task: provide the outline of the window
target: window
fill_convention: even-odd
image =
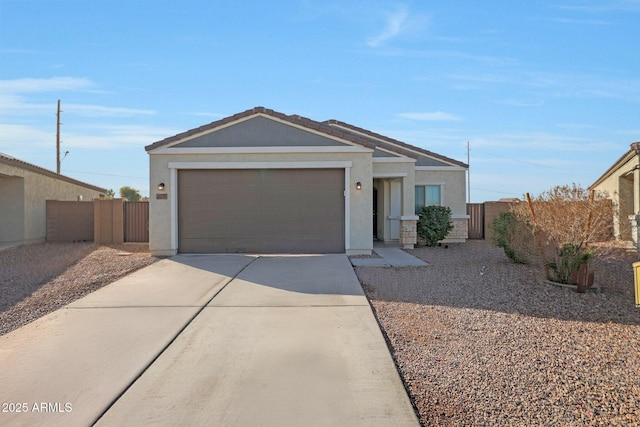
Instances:
[[[415,187],[415,210],[416,216],[422,208],[421,207],[434,205],[441,206],[441,185],[421,185]]]

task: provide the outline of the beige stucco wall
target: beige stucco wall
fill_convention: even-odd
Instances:
[[[462,169],[446,170],[434,169],[436,170],[416,170],[415,175],[415,185],[442,185],[442,202],[443,206],[448,206],[452,212],[452,221],[454,228],[442,242],[448,243],[465,242],[468,236],[468,216],[466,212],[466,170]]]
[[[24,179],[20,177],[0,176],[0,244],[17,244],[22,242],[24,234]]]
[[[100,192],[42,174],[5,164],[0,163],[0,195],[1,205],[11,205],[10,208],[0,208],[2,216],[2,224],[0,224],[0,244],[16,244],[42,242],[46,236],[46,200],[78,200],[79,195],[84,200],[90,201],[100,196]]]
[[[402,210],[401,214],[404,216],[411,216],[415,215],[415,206],[414,202],[415,194],[415,187],[414,162],[373,162],[373,176],[385,179],[389,176],[404,174],[405,176],[401,178],[402,182]]]
[[[612,200],[614,204],[614,234],[618,239],[627,240],[631,240],[631,224],[629,216],[640,213],[640,171],[634,168],[639,167],[639,157],[636,155],[630,157],[627,161],[622,162],[610,175],[597,185],[591,187],[597,192],[606,193],[606,197]],[[625,175],[627,179],[623,178]]]
[[[442,197],[442,204],[451,208],[453,217],[456,218],[462,216],[466,217],[466,171],[462,169],[456,169],[451,171],[441,170],[416,170],[415,175],[415,181],[416,185],[434,185],[443,184]]]
[[[349,184],[346,189],[349,197],[349,228],[347,253],[370,253],[372,246],[371,232],[372,228],[371,208],[372,204],[371,152],[355,152],[353,153],[283,153],[187,154],[158,154],[150,153],[150,216],[149,220],[150,236],[149,246],[152,253],[159,255],[171,255],[176,253],[177,214],[175,186],[178,172],[169,168],[169,162],[223,162],[227,164],[233,162],[331,162],[352,161],[352,166],[349,170]],[[157,187],[159,183],[165,183],[165,189],[161,192]],[[167,199],[158,199],[157,194],[167,194]],[[356,182],[361,182],[362,190],[356,190]]]

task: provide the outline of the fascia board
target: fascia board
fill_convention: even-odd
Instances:
[[[298,162],[276,161],[274,162],[169,162],[168,167],[171,169],[295,169],[318,168],[348,168],[352,167],[352,161],[320,161]]]
[[[280,154],[319,153],[372,153],[374,150],[359,146],[338,147],[332,146],[311,146],[289,147],[284,146],[280,147],[191,147],[179,148],[163,147],[149,151],[149,154],[158,155],[178,155],[201,154],[271,154],[275,153]]]
[[[373,157],[372,160],[373,163],[415,163],[417,159],[414,159],[406,157]]]
[[[268,114],[260,113],[256,113],[228,123],[223,124],[212,129],[208,129],[203,131],[172,142],[158,149],[148,151],[154,154],[156,150],[160,150],[166,148],[170,148],[185,142],[229,127],[257,117],[263,117],[276,122],[289,126],[330,139],[334,140],[343,144],[351,146],[360,147],[360,145],[346,139],[341,138],[313,129],[272,116]]]
[[[417,171],[465,171],[468,169],[463,167],[457,166],[416,166],[415,169]]]

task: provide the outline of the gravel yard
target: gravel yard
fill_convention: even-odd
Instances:
[[[111,247],[101,246],[91,243],[43,243],[0,250],[0,335],[5,334],[72,302],[130,273],[156,261],[149,253],[147,244],[127,244]]]
[[[430,263],[426,268],[375,268],[357,267],[356,271],[392,348],[393,354],[423,425],[453,426],[548,425],[580,426],[585,425],[640,425],[640,309],[635,307],[631,262],[640,260],[639,254],[613,245],[604,248],[606,255],[594,262],[595,279],[604,289],[603,294],[581,293],[544,284],[533,268],[511,263],[499,249],[486,242],[471,241],[446,248],[422,248],[407,252]],[[146,245],[106,247],[88,243],[46,244],[19,247],[0,251],[0,335],[20,327],[136,270],[157,261],[146,250]]]
[[[582,294],[545,284],[531,267],[511,263],[499,249],[484,241],[470,241],[464,244],[407,251],[431,264],[418,268],[356,268],[356,272],[370,300],[393,351],[394,357],[424,426],[505,426],[524,425],[529,426],[640,425],[640,309],[635,307],[632,262],[640,260],[639,255],[611,245],[606,248],[607,255],[593,263],[597,281],[603,288],[603,294],[588,293]]]

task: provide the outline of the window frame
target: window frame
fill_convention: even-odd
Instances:
[[[419,182],[415,184],[414,189],[414,204],[416,212],[414,213],[417,215],[419,214],[419,210],[423,207],[432,205],[443,206],[444,196],[444,183]],[[438,204],[427,204],[427,187],[439,187],[439,200]],[[418,207],[416,195],[418,188],[422,188],[424,193],[424,206]]]

